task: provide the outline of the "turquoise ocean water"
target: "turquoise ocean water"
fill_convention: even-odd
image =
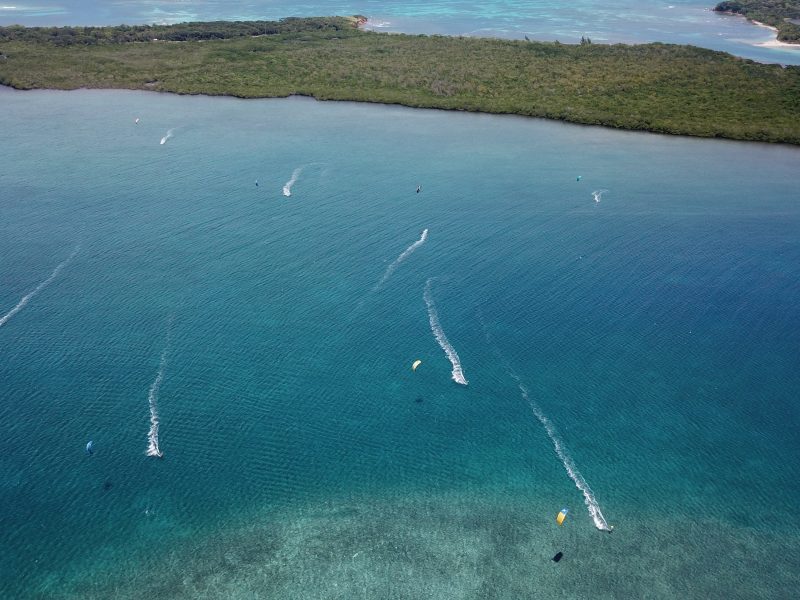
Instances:
[[[0,213],[0,597],[17,598],[472,598],[639,597],[790,598],[800,583],[798,415],[800,327],[800,150],[792,147],[660,136],[536,120],[295,99],[249,101],[127,92],[22,92],[0,89]],[[156,424],[161,460],[147,455]],[[571,510],[563,528],[554,523],[562,506]],[[469,385],[452,380],[457,366]]]
[[[612,1],[578,0],[563,2],[552,0],[490,0],[480,2],[461,0],[309,0],[300,2],[284,0],[145,0],[111,2],[100,0],[40,0],[36,2],[9,0],[0,7],[0,24],[51,25],[102,25],[150,23],[172,23],[189,21],[278,19],[290,16],[307,16],[363,14],[371,18],[369,27],[380,31],[494,37],[542,40],[578,43],[583,35],[598,43],[633,43],[662,42],[694,45],[723,51],[762,62],[789,64],[800,64],[800,47],[770,47],[776,36],[772,30],[749,23],[742,17],[713,13],[716,0],[616,0]]]

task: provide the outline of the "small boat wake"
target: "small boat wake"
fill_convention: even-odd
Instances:
[[[67,259],[55,267],[49,277],[40,283],[30,292],[21,298],[19,302],[6,314],[0,318],[0,328],[16,314],[23,309],[32,298],[51,283],[59,274],[63,268],[67,266],[76,255],[80,249],[80,245],[77,245]]]
[[[431,329],[438,343],[444,351],[452,366],[452,379],[456,382],[463,385],[469,384],[464,375],[458,354],[449,342],[439,322],[438,316],[431,292],[432,279],[428,279],[425,288],[424,295],[424,299],[427,306]]]
[[[609,525],[603,515],[592,490],[577,468],[553,424],[542,411],[538,404],[529,395],[527,389],[513,372],[509,372],[516,381],[522,397],[529,405],[533,413],[544,428],[554,447],[556,453],[563,465],[567,473],[577,487],[582,493],[589,513],[597,529],[603,531],[612,531],[614,527]]]
[[[167,141],[172,137],[173,137],[173,133],[174,129],[169,129],[164,137],[161,138],[160,143],[162,145],[166,144]]]
[[[287,197],[291,196],[291,188],[296,182],[298,178],[302,171],[302,167],[299,167],[294,170],[290,179],[283,187],[283,195]]]
[[[375,287],[373,291],[378,291],[382,286],[391,276],[398,266],[404,261],[418,248],[426,242],[428,235],[428,229],[424,229],[419,240],[416,241],[400,254],[387,268],[382,278]]]
[[[601,190],[596,190],[592,192],[592,196],[595,202],[595,203],[599,203],[601,200],[604,193],[608,192],[608,190],[604,189],[599,189]]]
[[[492,349],[504,365],[508,373],[517,384],[522,397],[529,406],[534,415],[544,428],[553,445],[556,454],[560,460],[570,478],[583,495],[586,506],[597,530],[612,532],[613,526],[608,524],[604,516],[591,488],[578,469],[553,424],[544,413],[539,405],[529,394],[528,390],[491,340],[490,335],[484,323],[484,331],[486,339]]]
[[[157,408],[157,404],[160,386],[163,380],[166,367],[171,335],[171,332],[168,332],[166,344],[162,352],[158,371],[156,377],[149,390],[148,398],[150,414],[150,428],[148,434],[148,446],[146,451],[146,455],[160,458],[164,456],[159,445],[159,418]]]

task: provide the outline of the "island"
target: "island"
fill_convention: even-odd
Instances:
[[[105,88],[260,98],[306,95],[317,99],[397,104],[406,106],[539,117],[583,124],[682,135],[800,144],[800,67],[761,64],[724,53],[691,46],[656,43],[637,45],[600,45],[585,39],[579,44],[481,38],[378,33],[361,30],[362,16],[347,17],[289,18],[278,21],[185,23],[174,25],[33,28],[18,26],[0,27],[0,83],[19,89],[50,89]]]
[[[714,11],[726,13],[739,14],[756,23],[768,25],[776,30],[778,41],[786,43],[800,44],[800,3],[789,0],[724,0],[715,6]]]

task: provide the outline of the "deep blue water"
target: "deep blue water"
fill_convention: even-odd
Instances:
[[[283,0],[193,0],[177,2],[166,0],[132,0],[124,2],[73,0],[43,0],[35,2],[8,0],[0,9],[0,24],[51,25],[102,25],[152,23],[172,23],[190,21],[278,19],[290,16],[346,15],[361,14],[370,17],[370,27],[382,31],[414,33],[476,36],[542,40],[576,43],[585,35],[597,43],[635,43],[658,42],[689,44],[723,51],[762,62],[800,65],[800,47],[772,47],[763,45],[775,41],[775,31],[746,22],[745,18],[714,13],[715,0],[612,1],[580,0],[561,2],[550,0],[494,0],[479,2],[459,0],[366,0],[357,1],[321,0],[298,2]]]
[[[800,150],[792,147],[660,136],[526,119],[294,99],[249,101],[125,92],[17,92],[2,88],[0,119],[0,382],[0,595],[7,597],[255,598],[790,597],[800,581],[799,440],[800,343]],[[451,363],[434,335],[424,294],[428,281],[436,317],[470,384],[454,383]],[[600,532],[565,465],[577,469],[614,533]],[[153,400],[163,460],[146,455]],[[571,513],[561,529],[554,516],[565,505]],[[530,404],[554,427],[551,437]],[[385,273],[428,230],[425,240]],[[299,168],[288,197],[281,191]]]

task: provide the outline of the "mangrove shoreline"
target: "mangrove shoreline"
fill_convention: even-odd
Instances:
[[[789,44],[800,44],[800,4],[795,0],[724,0],[715,6],[714,11],[723,13],[740,15],[757,24],[762,24],[773,28],[777,34],[777,41]]]
[[[682,135],[800,144],[800,68],[761,64],[703,48],[659,43],[638,45],[567,44],[494,39],[378,33],[358,29],[363,17],[332,17],[253,22],[186,23],[169,26],[66,27],[52,28],[0,27],[0,83],[18,89],[69,89],[88,88],[145,90],[185,94],[226,95],[244,98],[265,98],[301,95],[323,100],[343,100],[548,118],[583,124]]]

